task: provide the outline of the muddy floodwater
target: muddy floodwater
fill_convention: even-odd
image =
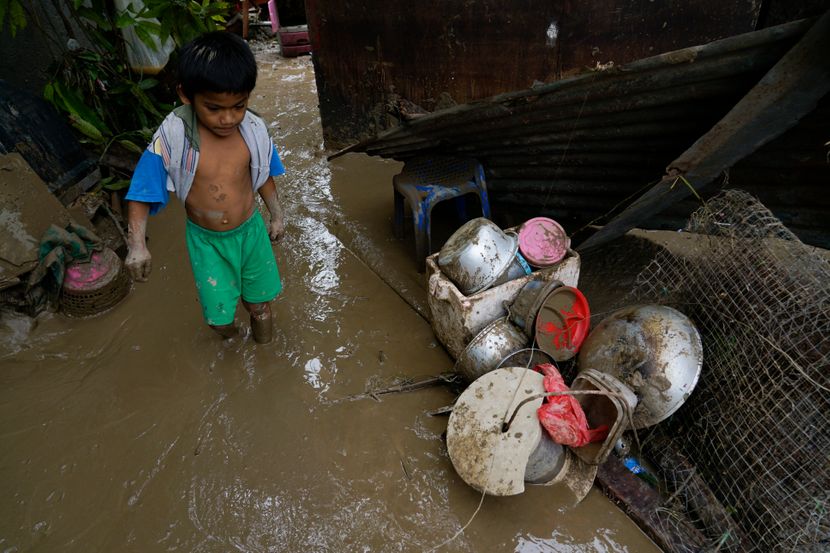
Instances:
[[[154,268],[149,282],[135,285],[129,297],[105,314],[81,320],[50,313],[35,320],[3,312],[0,334],[0,552],[55,551],[348,552],[649,552],[658,550],[596,486],[582,503],[572,508],[555,488],[530,486],[523,495],[505,498],[485,497],[473,519],[482,497],[455,475],[442,438],[448,419],[424,414],[452,402],[454,395],[442,387],[373,399],[347,399],[369,388],[437,374],[452,368],[452,360],[435,339],[428,323],[403,295],[424,298],[423,276],[416,273],[408,243],[391,239],[392,178],[401,164],[352,154],[328,164],[323,147],[312,64],[308,57],[284,60],[270,47],[258,46],[261,76],[251,104],[270,124],[289,174],[280,180],[288,233],[276,249],[285,289],[275,302],[276,338],[270,345],[256,345],[251,339],[221,342],[202,322],[184,243],[184,210],[175,201],[147,227]],[[383,278],[370,268],[381,261],[400,268],[396,276]]]

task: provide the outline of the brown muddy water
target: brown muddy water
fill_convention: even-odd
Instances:
[[[178,203],[150,221],[148,231],[154,266],[150,282],[136,285],[128,298],[109,312],[83,321],[51,313],[34,320],[4,312],[0,327],[0,552],[49,551],[327,552],[331,551],[596,552],[658,551],[627,517],[595,488],[575,509],[554,488],[531,487],[519,497],[485,497],[480,510],[461,536],[435,550],[467,524],[482,498],[455,475],[441,437],[448,419],[424,414],[454,400],[448,389],[434,388],[372,400],[344,400],[347,396],[405,377],[420,378],[448,370],[452,363],[422,316],[400,297],[400,291],[424,295],[407,244],[391,239],[391,178],[400,164],[355,155],[327,164],[323,148],[311,59],[281,59],[272,47],[259,46],[261,77],[251,105],[271,123],[289,173],[280,181],[288,234],[276,249],[285,289],[275,303],[276,337],[273,343],[259,346],[249,339],[223,344],[202,322],[183,242],[184,212]],[[372,257],[398,267],[397,292],[370,269]],[[351,252],[363,250],[365,263]]]

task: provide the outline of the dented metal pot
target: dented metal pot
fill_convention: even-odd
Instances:
[[[580,369],[594,369],[615,376],[636,394],[638,402],[633,414],[633,427],[639,429],[653,425],[669,417],[685,402],[698,382],[703,360],[701,336],[689,317],[671,307],[659,305],[633,305],[613,312],[597,325],[584,342],[579,353],[578,362]]]
[[[505,282],[509,276],[507,272],[513,262],[518,251],[518,239],[516,235],[503,232],[496,224],[485,218],[477,218],[469,221],[460,227],[445,243],[438,255],[438,263],[443,273],[447,275],[464,295],[471,295],[494,285],[500,280]]]
[[[521,330],[511,323],[507,317],[502,317],[492,322],[479,332],[467,346],[458,358],[455,365],[455,370],[459,373],[469,382],[475,381],[480,376],[496,369],[510,354],[527,346],[530,339]]]

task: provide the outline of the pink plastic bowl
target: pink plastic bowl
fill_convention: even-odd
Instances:
[[[540,268],[551,266],[564,258],[570,245],[570,240],[561,225],[549,218],[543,217],[538,217],[527,220],[521,227],[519,231],[519,250],[526,260],[535,267]]]

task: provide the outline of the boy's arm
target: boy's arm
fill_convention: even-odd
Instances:
[[[267,207],[270,214],[270,222],[268,226],[268,230],[269,238],[273,241],[277,241],[281,239],[285,232],[283,212],[279,200],[279,195],[273,177],[269,176],[263,185],[259,188],[258,192]]]
[[[124,263],[135,281],[144,282],[148,280],[151,270],[151,256],[146,244],[146,226],[151,204],[138,201],[130,201],[128,205],[128,232],[127,241],[128,253]]]
[[[164,208],[168,201],[168,192],[166,186],[168,175],[161,156],[162,142],[158,131],[149,147],[142,153],[132,177],[130,187],[125,197],[128,202],[127,217],[128,221],[127,254],[125,264],[134,280],[143,282],[148,280],[151,270],[151,256],[146,245],[146,226],[149,213],[153,214]]]

